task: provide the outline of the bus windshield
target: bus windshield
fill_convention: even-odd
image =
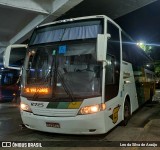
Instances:
[[[19,81],[18,83],[19,79],[18,81],[19,77],[19,71],[15,70],[12,70],[6,69],[2,67],[2,69],[0,69],[0,102],[4,101],[5,102],[12,101],[15,96],[19,96]]]
[[[13,72],[2,71],[4,72],[0,72],[0,85],[3,86],[7,86],[12,85],[16,83],[18,79],[18,75]]]
[[[51,88],[53,93],[55,97],[65,97],[69,95],[76,97],[91,97],[100,95],[100,88],[101,82],[100,73],[101,63],[96,62],[96,41],[86,42],[80,43],[74,42],[66,44],[55,44],[51,46],[39,46],[29,51],[29,55],[28,64],[26,71],[26,82],[28,86],[41,86],[46,85]]]
[[[25,68],[26,72],[24,74],[23,79],[25,86],[27,94],[24,96],[29,96],[29,95],[34,97],[35,93],[40,93],[41,90],[43,94],[38,94],[38,98],[43,98],[41,97],[47,96],[48,88],[51,94],[46,98],[52,97],[52,99],[56,97],[63,97],[77,98],[75,97],[85,98],[99,96],[101,95],[101,69],[102,63],[96,61],[96,43],[97,35],[103,33],[103,23],[102,19],[91,19],[89,20],[80,20],[78,21],[53,24],[47,26],[43,26],[38,28],[34,31],[29,43],[29,47],[28,56],[30,56],[26,59]]]

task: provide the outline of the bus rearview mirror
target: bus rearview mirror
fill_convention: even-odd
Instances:
[[[5,68],[20,70],[21,66],[22,67],[25,56],[26,55],[27,45],[23,44],[15,44],[13,45],[9,45],[4,52],[3,59],[3,63]]]
[[[98,34],[97,41],[97,61],[106,61],[106,57],[107,45],[107,39],[111,37],[111,35],[109,34]]]

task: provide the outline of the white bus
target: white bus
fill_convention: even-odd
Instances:
[[[12,67],[11,58],[15,58],[15,50],[23,47],[27,49],[24,64],[22,68],[21,91],[21,114],[22,120],[25,126],[30,129],[48,132],[71,134],[102,134],[107,132],[121,122],[125,125],[134,111],[142,104],[151,98],[154,92],[154,86],[153,79],[149,80],[145,80],[145,71],[147,70],[149,74],[153,74],[152,68],[150,64],[151,60],[142,50],[138,48],[136,44],[130,41],[130,39],[115,22],[106,16],[102,15],[98,15],[57,21],[39,26],[35,29],[30,39],[28,46],[24,45],[12,45],[7,48],[4,55],[4,64],[6,68],[21,69],[16,67]],[[134,71],[136,75],[134,77]]]

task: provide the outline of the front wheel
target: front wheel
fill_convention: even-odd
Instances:
[[[124,119],[121,124],[124,126],[126,126],[131,116],[130,103],[128,100],[126,100],[124,106]]]

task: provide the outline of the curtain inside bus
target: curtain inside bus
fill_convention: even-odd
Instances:
[[[34,45],[38,44],[54,42],[63,41],[74,40],[83,39],[96,38],[98,34],[102,32],[102,28],[101,23],[100,21],[90,21],[86,22],[81,22],[68,24],[55,26],[52,26],[40,28],[36,30],[35,31],[33,34],[32,39],[31,37],[30,45]]]

